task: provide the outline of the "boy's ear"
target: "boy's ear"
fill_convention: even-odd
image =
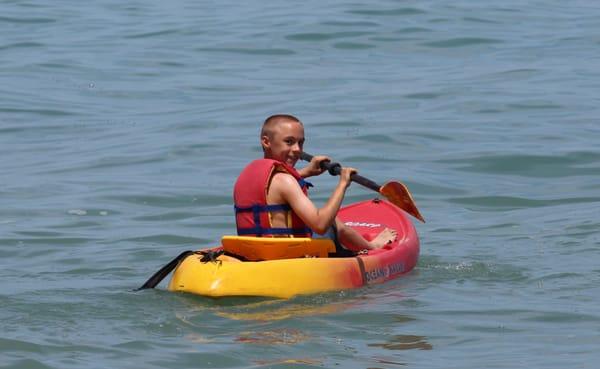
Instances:
[[[265,150],[270,147],[270,141],[268,135],[264,135],[262,136],[261,137],[261,144],[263,148],[263,150]]]

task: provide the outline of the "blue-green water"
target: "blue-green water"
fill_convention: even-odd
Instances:
[[[471,1],[290,1],[204,2],[114,1],[82,2],[0,1],[0,367],[14,368],[593,368],[600,358],[600,265],[600,121],[600,6],[594,1],[509,1],[498,3]],[[357,290],[279,300],[213,300],[158,290],[130,292],[181,251],[216,244],[221,235],[234,233],[231,199],[232,183],[244,164],[260,155],[257,132],[264,117],[277,112],[295,114],[305,122],[308,153],[328,155],[379,182],[397,178],[409,186],[428,224],[417,224],[422,246],[421,260],[412,274],[385,284]],[[337,181],[327,175],[315,179],[314,201],[323,203]],[[353,184],[345,202],[373,197],[370,191]]]

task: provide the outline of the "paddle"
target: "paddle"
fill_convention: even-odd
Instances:
[[[384,196],[392,203],[405,211],[419,220],[425,222],[424,218],[421,215],[407,187],[400,182],[392,181],[387,182],[382,186],[370,180],[355,173],[351,175],[351,180],[377,192]],[[321,162],[321,167],[329,172],[333,176],[341,174],[341,164],[334,162]],[[303,152],[300,157],[302,160],[310,162],[312,160],[313,156],[307,153]]]

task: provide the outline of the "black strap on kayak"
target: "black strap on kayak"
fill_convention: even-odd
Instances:
[[[154,288],[173,270],[181,263],[184,259],[193,254],[202,255],[200,261],[205,263],[208,262],[216,262],[218,257],[225,252],[222,250],[193,251],[189,250],[183,252],[154,274],[140,287],[134,290],[135,291]]]
[[[154,274],[140,287],[134,291],[153,288],[157,286],[179,263],[189,256],[197,252],[189,250],[183,252]]]
[[[199,260],[204,263],[211,262],[218,262],[217,258],[225,253],[226,252],[223,249],[214,251],[213,250],[203,251],[199,252],[202,256],[203,257]]]

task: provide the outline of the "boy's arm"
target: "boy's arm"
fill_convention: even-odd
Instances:
[[[271,183],[269,191],[269,198],[272,195],[281,199],[281,202],[289,204],[295,213],[303,220],[306,225],[319,234],[324,234],[333,223],[340,207],[346,190],[350,183],[350,175],[357,170],[350,168],[343,168],[340,176],[340,180],[326,204],[321,208],[317,208],[313,203],[303,192],[295,178],[289,174],[279,173],[274,176]]]

